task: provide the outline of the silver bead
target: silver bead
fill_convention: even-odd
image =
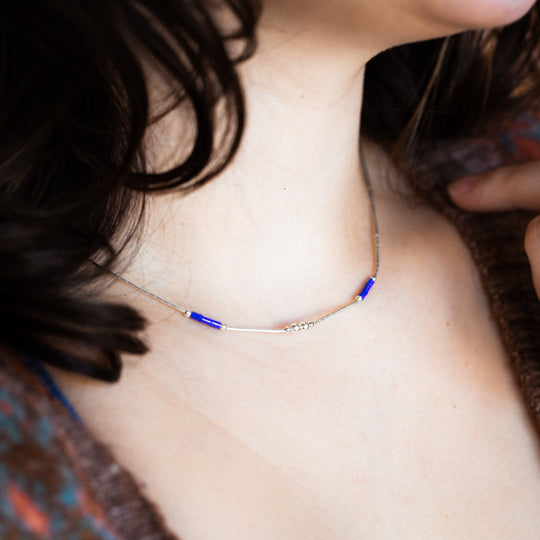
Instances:
[[[287,332],[297,332],[309,330],[309,329],[314,327],[314,323],[311,321],[307,321],[299,323],[294,323],[286,327],[285,330]]]

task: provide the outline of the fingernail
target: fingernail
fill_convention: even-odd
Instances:
[[[451,193],[456,194],[462,194],[472,190],[478,180],[477,176],[469,176],[461,179],[450,184],[448,188]]]

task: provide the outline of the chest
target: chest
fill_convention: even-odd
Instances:
[[[283,336],[284,340],[261,341],[258,337],[203,333],[198,328],[183,332],[176,322],[150,328],[151,353],[142,359],[126,359],[122,379],[114,388],[55,373],[63,389],[95,436],[109,445],[117,459],[134,474],[163,513],[169,526],[184,540],[348,539],[377,538],[532,538],[540,535],[540,454],[537,441],[476,276],[471,275],[472,264],[461,243],[438,233],[433,243],[415,242],[416,234],[408,238],[406,253],[388,248],[380,286],[367,304],[326,322],[314,335]]]
[[[399,346],[386,347],[375,327],[371,346],[361,339],[337,350],[320,344],[301,358],[292,350],[268,356],[239,351],[233,356],[216,353],[204,358],[194,349],[186,351],[193,360],[183,365],[181,380],[174,372],[154,369],[150,360],[130,369],[128,362],[121,385],[110,391],[104,388],[81,388],[67,379],[62,384],[90,429],[111,447],[116,457],[145,485],[148,496],[158,504],[170,526],[184,539],[340,539],[408,537],[474,537],[529,538],[539,533],[540,473],[537,444],[504,355],[496,339],[484,341],[483,347],[467,340],[444,340],[442,332],[437,344],[420,346],[421,339],[406,341],[407,332],[392,334]]]

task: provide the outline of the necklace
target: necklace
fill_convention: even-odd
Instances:
[[[365,282],[362,288],[352,301],[314,320],[290,324],[282,328],[275,329],[240,327],[232,327],[193,311],[181,308],[172,302],[152,292],[145,289],[122,276],[110,270],[106,270],[113,277],[126,285],[180,313],[185,317],[216,329],[237,332],[265,333],[272,334],[298,332],[308,330],[331,317],[348,309],[364,300],[368,295],[376,281],[379,269],[380,255],[380,244],[374,194],[365,157],[360,145],[360,157],[363,176],[369,200],[371,227],[372,244],[374,260],[372,273]]]

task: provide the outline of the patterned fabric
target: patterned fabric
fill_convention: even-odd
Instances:
[[[0,540],[179,540],[167,528],[161,516],[151,501],[145,497],[135,479],[115,461],[108,449],[92,437],[82,424],[72,417],[69,410],[56,399],[51,399],[48,388],[24,360],[11,352],[0,349]]]
[[[32,538],[55,539],[89,539],[117,540],[121,538],[106,520],[102,510],[85,486],[84,472],[79,470],[65,457],[72,452],[69,442],[45,412],[37,409],[12,390],[5,376],[0,372],[0,536],[3,540]]]
[[[540,113],[530,113],[525,113],[518,117],[498,125],[497,134],[498,132],[497,140],[501,147],[506,151],[507,157],[507,161],[516,161],[521,162],[535,160],[540,160]]]

